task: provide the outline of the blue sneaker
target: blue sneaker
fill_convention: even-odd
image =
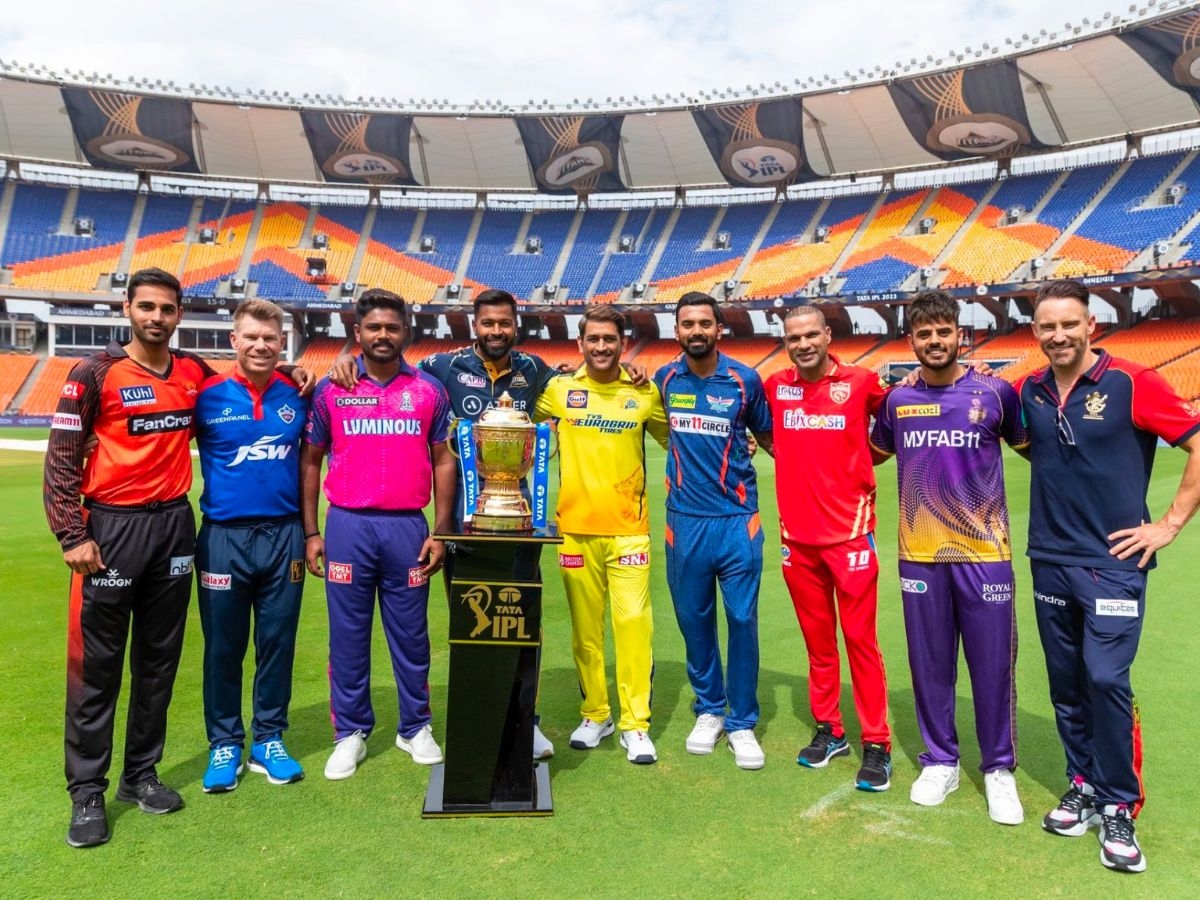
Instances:
[[[836,737],[833,733],[833,727],[830,723],[822,722],[817,725],[814,736],[810,744],[799,751],[797,758],[797,763],[802,766],[810,768],[821,768],[826,767],[832,758],[849,755],[850,751],[848,742],[845,736]]]
[[[203,791],[207,793],[220,793],[232,791],[238,787],[238,777],[243,771],[241,746],[229,744],[216,746],[210,751],[209,764],[204,774],[202,783]]]
[[[304,777],[303,769],[299,763],[290,757],[281,739],[277,736],[252,744],[249,768],[252,772],[265,774],[271,784],[282,785],[297,782]]]

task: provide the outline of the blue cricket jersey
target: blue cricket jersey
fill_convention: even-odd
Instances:
[[[277,519],[300,514],[300,444],[309,405],[292,382],[276,373],[262,392],[235,372],[207,379],[201,386],[196,403],[196,435],[204,483],[200,504],[205,520],[219,522]]]
[[[715,374],[702,379],[691,372],[683,356],[659,369],[653,378],[660,389],[669,424],[667,475],[668,486],[667,507],[670,511],[695,516],[726,516],[758,512],[757,485],[746,432],[769,433],[772,429],[772,419],[758,371],[719,352]]]

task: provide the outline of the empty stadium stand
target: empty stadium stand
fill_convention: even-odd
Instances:
[[[22,386],[33,370],[37,362],[36,358],[27,354],[0,354],[0,413],[6,412],[19,392]]]

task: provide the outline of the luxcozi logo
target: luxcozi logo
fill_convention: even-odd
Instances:
[[[293,448],[290,444],[286,445],[280,445],[273,443],[282,438],[282,435],[267,435],[258,439],[252,444],[239,447],[235,459],[225,467],[235,467],[247,460],[256,461],[263,460],[286,459]]]

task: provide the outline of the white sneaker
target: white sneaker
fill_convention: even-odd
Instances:
[[[328,759],[324,772],[325,777],[330,780],[342,780],[347,779],[354,775],[358,764],[368,755],[364,737],[360,731],[337,741],[333,752]]]
[[[426,725],[410,738],[405,738],[397,734],[396,743],[397,748],[410,754],[414,762],[424,765],[437,765],[443,762],[442,751],[434,739],[431,726]]]
[[[602,723],[598,723],[584,717],[581,723],[572,733],[569,740],[569,744],[572,748],[582,750],[596,748],[599,744],[600,740],[613,734],[616,728],[611,717]]]
[[[990,819],[1002,825],[1020,825],[1024,817],[1023,808],[1017,790],[1013,773],[1007,769],[998,769],[984,774],[984,783]]]
[[[910,789],[910,800],[919,805],[930,807],[940,805],[950,793],[958,789],[960,780],[960,770],[958,765],[926,765]]]
[[[554,754],[554,747],[551,741],[546,737],[537,724],[533,726],[532,758],[535,760],[542,760],[551,758]]]
[[[741,769],[754,770],[763,768],[765,764],[765,755],[752,730],[748,729],[741,729],[727,733],[728,748],[734,753],[736,765]]]
[[[619,744],[627,750],[627,759],[632,763],[640,765],[648,765],[653,763],[657,760],[657,756],[654,744],[644,731],[622,731]]]
[[[724,732],[724,717],[705,713],[699,715],[692,730],[686,740],[686,749],[688,753],[699,755],[711,754]]]

